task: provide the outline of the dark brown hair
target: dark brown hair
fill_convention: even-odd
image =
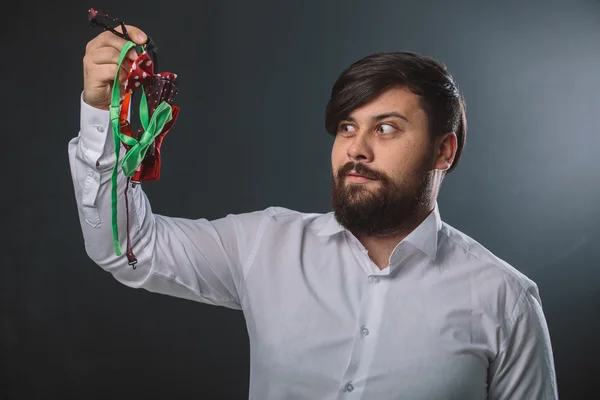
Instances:
[[[370,55],[355,62],[342,72],[332,88],[330,99],[326,108],[325,126],[329,134],[336,135],[339,122],[347,118],[353,110],[370,102],[387,90],[396,87],[403,87],[420,96],[421,104],[427,116],[430,134],[433,138],[449,132],[455,132],[457,139],[457,148],[453,165],[445,172],[450,173],[458,164],[466,139],[466,121],[464,100],[446,67],[431,57],[411,52],[389,52]]]

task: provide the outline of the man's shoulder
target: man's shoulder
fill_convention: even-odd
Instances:
[[[304,229],[314,230],[323,227],[330,219],[332,212],[306,212],[281,206],[272,205],[258,210],[227,215],[238,220],[243,221],[256,223],[263,222],[268,224],[273,228],[288,228],[295,226]]]
[[[295,225],[304,229],[317,230],[323,227],[330,219],[332,215],[332,212],[310,212],[302,211],[281,206],[269,206],[262,211],[267,214],[270,219],[275,225],[284,226]]]
[[[531,289],[537,290],[537,284],[519,268],[509,262],[469,235],[443,221],[440,236],[439,248],[451,264],[458,263],[466,269],[468,273],[477,276],[477,281],[487,283],[493,291],[502,288],[518,296]]]

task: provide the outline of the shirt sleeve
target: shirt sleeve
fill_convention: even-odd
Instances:
[[[112,228],[111,178],[116,157],[110,123],[109,111],[97,109],[86,104],[81,94],[80,130],[77,136],[71,139],[68,146],[70,168],[79,218],[87,255],[99,266],[111,274],[119,282],[130,287],[235,309],[241,309],[240,301],[243,289],[244,275],[260,240],[260,234],[269,216],[268,210],[232,215],[210,221],[204,218],[192,219],[169,217],[153,213],[148,198],[140,185],[126,188],[126,178],[119,166],[117,209],[119,240],[123,254],[126,248],[127,221],[125,207],[124,190],[128,190],[130,234],[133,251],[139,261],[135,270],[129,265],[126,255],[117,256],[114,248]],[[120,159],[126,153],[121,144]]]
[[[494,359],[490,366],[490,373],[489,400],[525,399],[532,400],[557,400],[558,396],[553,355],[549,333],[542,307],[537,286],[533,285],[518,300],[513,315],[511,328],[498,356]]]

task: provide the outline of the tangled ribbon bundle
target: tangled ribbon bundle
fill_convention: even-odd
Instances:
[[[115,147],[116,161],[112,175],[112,221],[113,239],[116,255],[122,255],[118,239],[117,208],[117,180],[119,163],[120,143],[127,151],[120,164],[123,172],[128,181],[125,191],[125,196],[127,215],[127,255],[129,263],[135,270],[137,259],[132,251],[129,231],[129,212],[127,192],[130,182],[133,187],[142,182],[159,179],[161,162],[160,151],[163,139],[175,122],[179,113],[179,108],[172,104],[177,91],[176,74],[169,72],[158,73],[158,59],[155,46],[149,36],[146,44],[139,48],[138,57],[133,63],[123,85],[125,96],[120,96],[119,71],[128,51],[137,45],[129,38],[124,22],[93,9],[89,9],[88,19],[93,26],[100,26],[127,40],[121,51],[112,89],[110,111],[110,119]],[[139,114],[141,125],[135,133],[128,119],[129,108],[134,91],[143,88],[139,108]],[[121,24],[121,33],[106,23],[101,21],[101,18]]]

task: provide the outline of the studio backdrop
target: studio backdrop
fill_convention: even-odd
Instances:
[[[466,100],[468,135],[460,165],[443,181],[439,202],[442,219],[476,239],[538,284],[551,336],[561,400],[596,399],[600,349],[600,163],[600,2],[588,0],[538,1],[213,1],[157,1],[100,1],[12,2],[3,6],[1,82],[2,120],[2,215],[0,249],[0,397],[4,399],[182,398],[243,399],[248,396],[249,352],[245,322],[241,312],[132,289],[118,283],[87,257],[79,224],[66,146],[78,133],[83,74],[82,61],[87,43],[101,31],[88,25],[87,10],[93,6],[142,29],[156,41],[162,70],[178,73],[180,116],[163,142],[161,179],[143,184],[155,213],[172,216],[213,219],[277,205],[305,212],[329,212],[330,206],[332,138],[325,132],[324,115],[331,85],[346,66],[366,55],[382,51],[410,50],[433,56],[448,66]]]

